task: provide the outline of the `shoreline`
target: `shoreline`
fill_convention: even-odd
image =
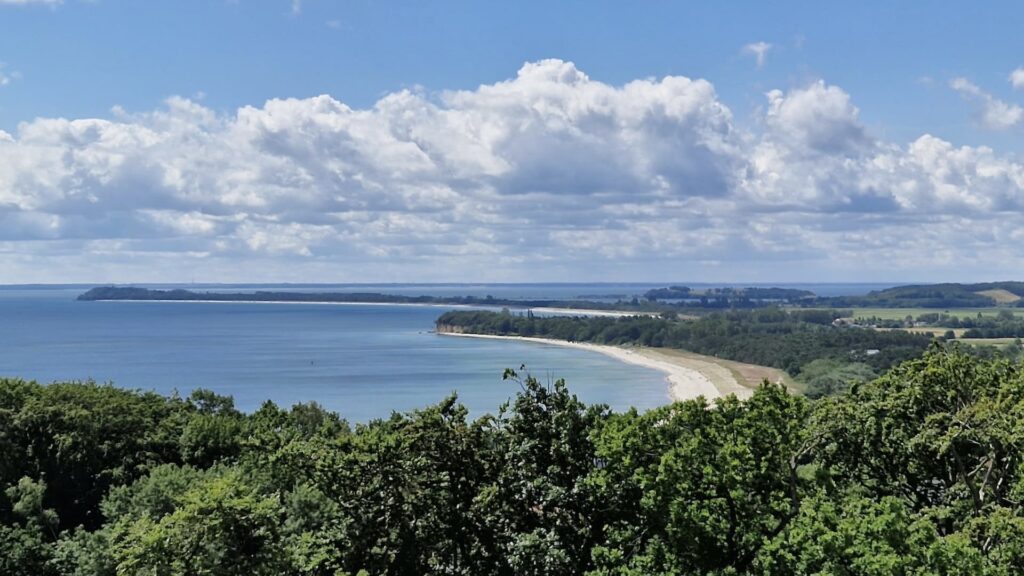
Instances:
[[[706,372],[708,368],[701,363],[688,361],[683,358],[669,357],[655,353],[648,352],[646,348],[627,348],[615,346],[576,342],[544,338],[441,332],[435,334],[447,336],[519,341],[573,348],[600,353],[626,363],[652,369],[663,373],[668,384],[668,398],[674,402],[689,400],[702,396],[709,401],[732,394],[742,398],[750,396],[753,390],[734,381],[731,385],[717,385]]]
[[[474,304],[411,302],[369,302],[347,301],[305,301],[283,300],[215,300],[193,299],[101,299],[99,300],[84,300],[88,302],[178,303],[219,304],[280,304],[303,305],[380,306],[401,306],[496,310],[507,308],[512,311],[524,313],[530,311],[536,313],[558,315],[573,315],[593,317],[612,317],[651,316],[657,314],[652,312],[642,312],[607,310],[540,307],[521,307],[482,304]]]

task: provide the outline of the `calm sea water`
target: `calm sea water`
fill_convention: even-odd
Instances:
[[[587,402],[604,403],[620,410],[633,405],[644,410],[667,402],[667,386],[662,373],[619,362],[598,353],[539,344],[440,336],[430,332],[434,321],[446,308],[407,306],[219,303],[79,302],[73,299],[88,287],[5,287],[0,290],[0,374],[47,382],[91,379],[124,387],[187,395],[193,388],[205,388],[233,396],[239,409],[252,410],[268,399],[284,406],[313,400],[355,422],[432,405],[455,391],[475,416],[493,412],[519,388],[500,379],[504,368],[524,365],[541,380],[565,378],[574,392]],[[657,285],[627,284],[562,284],[554,285],[358,285],[257,287],[261,289],[377,291],[387,293],[543,298],[569,298],[588,295],[638,294]],[[863,293],[877,285],[833,285],[830,291],[817,286],[816,293]],[[248,287],[219,287],[215,289],[238,290]]]

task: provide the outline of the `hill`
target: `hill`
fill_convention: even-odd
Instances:
[[[977,308],[997,306],[1021,306],[1024,302],[1024,282],[1007,281],[969,284],[951,283],[907,285],[871,292],[863,296],[846,296],[816,299],[809,305],[835,307],[936,308]]]

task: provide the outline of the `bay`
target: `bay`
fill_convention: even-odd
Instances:
[[[546,383],[565,377],[573,391],[587,402],[606,403],[620,410],[632,405],[644,410],[667,402],[667,384],[660,372],[622,363],[601,354],[539,344],[441,336],[431,333],[434,321],[446,307],[354,305],[130,302],[78,302],[73,299],[82,289],[0,290],[0,375],[47,382],[90,379],[123,387],[186,395],[198,387],[233,396],[238,408],[251,412],[267,399],[284,406],[313,400],[356,423],[428,406],[455,392],[475,417],[494,412],[519,389],[516,383],[500,379],[505,368],[526,365],[530,373]]]
[[[532,343],[439,336],[431,332],[435,319],[448,308],[431,306],[241,303],[130,302],[78,302],[74,298],[90,286],[7,286],[0,288],[0,375],[47,382],[91,379],[124,387],[185,396],[198,387],[233,396],[237,407],[251,412],[267,399],[286,407],[295,403],[314,401],[356,423],[434,404],[455,392],[475,417],[494,412],[519,389],[516,383],[500,379],[505,368],[525,367],[545,383],[564,377],[573,392],[589,403],[605,403],[617,410],[651,408],[668,402],[667,385],[662,373],[621,362],[595,352]],[[274,285],[202,285],[200,289],[227,290],[259,289],[264,290],[355,291],[407,294],[494,296],[500,298],[573,298],[582,296],[635,295],[666,284],[622,284]],[[885,285],[797,285],[825,294],[862,293]]]

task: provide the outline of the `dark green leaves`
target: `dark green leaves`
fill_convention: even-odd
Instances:
[[[928,353],[842,395],[813,402],[766,383],[749,400],[689,401],[642,413],[611,414],[605,407],[583,405],[560,381],[543,385],[520,368],[506,371],[506,386],[519,387],[517,396],[496,415],[472,421],[454,397],[419,411],[349,428],[339,417],[311,404],[284,410],[268,403],[252,414],[238,413],[227,398],[204,392],[184,401],[90,384],[43,385],[0,380],[0,573],[53,575],[336,574],[556,575],[795,574],[887,575],[1016,574],[1024,564],[1024,383],[1019,366],[936,347]],[[838,367],[822,364],[818,376],[833,373]]]

